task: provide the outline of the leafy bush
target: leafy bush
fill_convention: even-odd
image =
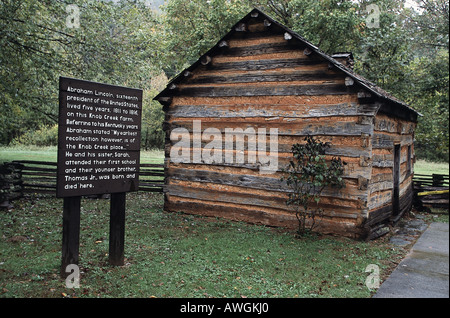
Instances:
[[[21,145],[30,146],[34,145],[35,146],[57,146],[58,142],[58,124],[52,126],[44,125],[38,129],[29,131],[13,139],[11,143],[12,146]]]
[[[299,224],[298,231],[299,236],[302,236],[309,231],[312,231],[315,226],[315,220],[316,216],[321,216],[323,211],[319,206],[322,192],[328,186],[341,188],[345,186],[345,182],[342,177],[343,173],[343,164],[340,158],[333,157],[328,164],[325,159],[325,151],[329,144],[316,140],[310,136],[305,137],[306,144],[294,144],[292,148],[293,158],[285,171],[288,177],[281,177],[293,191],[289,194],[289,198],[286,203],[293,207]],[[312,220],[308,229],[307,227],[307,219]]]

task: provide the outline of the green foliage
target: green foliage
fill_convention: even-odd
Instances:
[[[298,233],[302,237],[306,232],[314,229],[316,216],[321,216],[322,210],[319,206],[323,190],[327,187],[332,187],[341,188],[345,186],[345,182],[342,177],[343,173],[343,164],[340,158],[333,157],[329,163],[325,160],[325,151],[329,144],[317,140],[310,136],[305,137],[306,144],[294,144],[292,148],[293,159],[285,170],[287,177],[282,177],[286,182],[288,186],[291,190],[287,204],[293,207],[299,224]],[[307,229],[307,219],[311,221]]]
[[[355,67],[357,72],[365,76],[379,86],[396,95],[398,95],[404,88],[403,83],[408,75],[405,71],[405,67],[411,59],[414,53],[410,48],[410,42],[408,39],[410,30],[401,26],[404,22],[403,16],[405,13],[402,7],[402,1],[381,1],[376,3],[380,7],[379,27],[368,28],[364,26],[361,40],[354,51],[356,63]]]
[[[223,36],[225,35],[236,22],[251,10],[251,7],[238,0],[212,0],[210,1],[198,0],[187,1],[183,0],[172,0],[167,2],[165,9],[165,24],[167,31],[168,50],[166,53],[172,61],[165,69],[169,76],[173,76],[194,62]]]
[[[312,42],[322,50],[331,54],[335,52],[354,50],[353,48],[361,36],[361,29],[362,15],[359,15],[358,4],[352,1],[327,0],[320,1],[296,0],[288,2],[288,7],[293,13],[292,26],[293,30]]]
[[[50,126],[43,125],[39,129],[31,131],[26,132],[23,134],[15,138],[11,143],[12,146],[20,145],[29,146],[36,146],[40,147],[47,146],[57,146],[58,142],[58,124]]]
[[[165,133],[162,128],[162,123],[164,120],[164,112],[159,102],[154,101],[150,98],[146,98],[148,99],[144,99],[143,108],[142,120],[141,143],[141,148],[148,150],[151,149],[163,149],[165,140]],[[147,91],[145,95],[149,94]]]
[[[449,97],[448,93],[449,83],[449,51],[440,49],[435,56],[428,58],[417,58],[411,63],[410,67],[415,76],[411,77],[411,85],[412,89],[407,96],[409,100],[415,104],[417,108],[423,115],[419,120],[416,132],[416,142],[415,146],[417,157],[424,158],[433,161],[449,161]]]
[[[61,3],[55,3],[51,6],[47,6],[45,2],[37,1],[19,1],[1,0],[0,11],[0,127],[0,142],[4,143],[9,141],[26,130],[38,128],[40,124],[48,124],[56,120],[56,113],[54,109],[57,102],[57,95],[51,84],[51,82],[63,68],[60,50],[72,39],[67,33],[58,30],[64,30],[62,20],[56,18],[61,11]]]
[[[381,7],[380,16],[380,28],[365,29],[360,47],[355,51],[356,63],[355,67],[357,72],[367,77],[378,85],[409,104],[423,115],[419,120],[415,136],[415,149],[417,157],[423,159],[449,162],[449,137],[448,133],[449,101],[449,76],[448,33],[449,28],[448,1],[442,0],[417,0],[417,4],[420,10],[404,7],[402,1],[380,1],[376,3]]]
[[[145,6],[143,1],[126,0],[120,1],[106,1],[76,0],[69,2],[80,8],[80,28],[69,28],[65,21],[68,17],[67,4],[61,1],[46,1],[28,0],[20,1],[1,0],[0,17],[0,144],[7,144],[16,138],[34,130],[39,131],[40,127],[56,124],[58,111],[58,76],[66,76],[150,90],[151,76],[160,73],[162,60],[161,55],[161,35],[157,30],[161,29],[161,18]]]

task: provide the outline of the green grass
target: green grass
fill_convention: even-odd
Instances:
[[[16,146],[14,147],[0,147],[0,162],[7,162],[15,160],[29,160],[42,161],[57,162],[57,147],[32,147]],[[163,150],[151,150],[147,151],[141,151],[141,158],[140,156],[141,163],[155,163],[160,164],[164,163],[164,154]]]
[[[414,173],[417,174],[423,174],[430,175],[434,173],[437,174],[443,174],[448,175],[449,173],[449,164],[447,163],[438,163],[430,162],[423,160],[417,160],[415,164],[414,165]]]
[[[374,293],[365,286],[367,275],[365,268],[370,264],[379,264],[382,277],[386,276],[404,255],[405,250],[391,247],[384,238],[367,243],[344,238],[314,235],[298,240],[293,232],[261,226],[182,214],[162,212],[163,198],[162,194],[130,193],[127,197],[127,207],[125,249],[125,266],[113,267],[108,264],[109,210],[109,200],[83,199],[81,215],[80,258],[81,279],[79,289],[68,289],[60,276],[61,246],[62,200],[53,198],[37,197],[16,201],[13,210],[0,213],[0,297],[112,297],[343,297],[369,297]]]
[[[79,289],[68,289],[60,276],[62,225],[62,200],[45,196],[22,199],[14,202],[14,209],[0,212],[0,297],[110,297],[331,297],[369,297],[375,292],[364,285],[367,274],[364,269],[370,264],[379,265],[382,278],[387,276],[403,257],[407,251],[389,244],[386,237],[367,243],[344,238],[314,235],[298,240],[293,232],[242,223],[182,214],[163,212],[163,194],[129,193],[127,197],[127,211],[124,266],[116,267],[108,265],[109,209],[109,200],[83,199],[81,216],[80,257],[81,281]],[[0,148],[0,162],[23,159],[56,161],[56,148],[23,149],[16,148]],[[141,161],[147,163],[163,163],[163,151],[141,152]],[[415,167],[431,171],[441,171],[442,166],[419,162]]]
[[[57,147],[32,147],[16,146],[14,147],[0,147],[0,162],[9,162],[15,160],[29,160],[42,161],[57,162]]]

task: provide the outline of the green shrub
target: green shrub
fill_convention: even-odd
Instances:
[[[301,236],[314,229],[316,216],[322,217],[322,210],[319,206],[322,192],[326,187],[332,187],[341,188],[345,186],[345,182],[342,176],[344,171],[342,162],[340,158],[333,157],[329,163],[325,159],[325,150],[331,145],[315,139],[310,136],[305,137],[306,144],[294,144],[292,147],[293,158],[288,166],[284,171],[288,174],[280,179],[286,181],[287,186],[293,191],[289,193],[289,198],[286,203],[293,208],[299,224],[298,229],[299,236]],[[307,218],[311,220],[310,228],[306,227]]]
[[[38,146],[57,146],[58,142],[58,125],[56,124],[52,126],[46,125],[41,126],[39,129],[35,130],[29,131],[13,139],[11,145],[15,146],[20,145],[33,146],[31,145]]]

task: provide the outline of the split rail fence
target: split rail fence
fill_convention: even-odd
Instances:
[[[430,210],[431,208],[444,209],[449,209],[449,175],[435,174],[429,175],[419,174],[415,174],[413,179],[414,185],[414,206],[420,210]]]
[[[56,195],[56,186],[57,164],[53,162],[23,160],[6,163],[0,166],[0,204],[19,198],[27,194],[43,194]],[[164,178],[164,166],[161,164],[141,164],[139,174],[139,191],[152,192],[163,192]]]
[[[20,161],[14,161],[0,165],[0,205],[8,205],[10,201],[17,199],[27,194],[43,194],[56,195],[56,178],[57,164],[53,162],[22,160]],[[449,175],[434,174],[430,175],[419,174],[415,174],[413,179],[414,183],[414,205],[420,209],[438,208],[449,209]],[[164,166],[161,164],[141,164],[139,175],[139,191],[154,192],[163,192],[164,178]]]

